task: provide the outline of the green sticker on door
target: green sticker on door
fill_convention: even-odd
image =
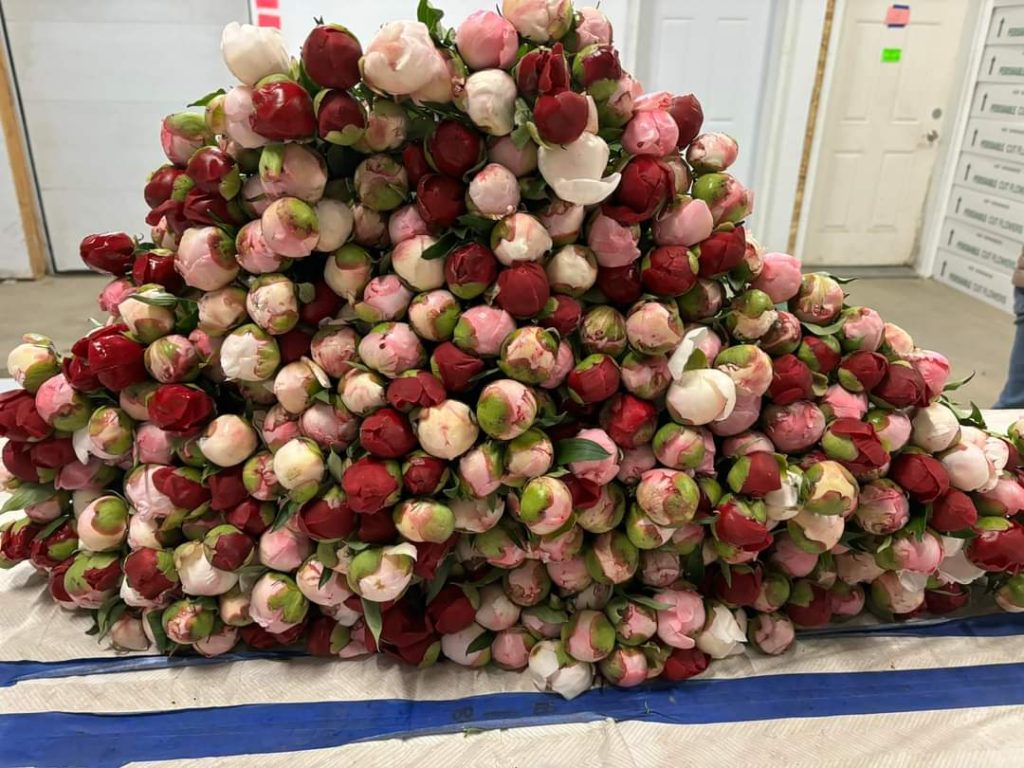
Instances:
[[[891,63],[900,62],[902,50],[898,48],[882,48],[881,61],[884,63]]]

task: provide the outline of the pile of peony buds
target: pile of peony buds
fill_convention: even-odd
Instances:
[[[460,665],[527,671],[539,688],[572,697],[591,686],[596,671],[618,686],[687,678],[751,645],[770,655],[788,650],[798,629],[846,620],[866,610],[888,619],[953,612],[969,603],[972,582],[984,582],[1003,610],[1024,611],[1023,422],[1001,438],[945,398],[950,364],[866,307],[847,306],[840,282],[826,274],[803,274],[795,257],[763,251],[743,228],[753,195],[728,173],[738,147],[728,135],[701,132],[702,110],[695,96],[648,93],[621,67],[608,20],[595,8],[573,9],[568,0],[504,0],[500,13],[478,10],[452,31],[440,27],[441,14],[422,1],[419,20],[386,23],[365,49],[344,26],[317,25],[293,61],[275,30],[230,24],[221,40],[225,62],[240,83],[200,100],[206,110],[165,117],[160,138],[167,160],[145,184],[150,243],[120,233],[88,236],[80,246],[86,265],[114,277],[99,298],[110,319],[60,356],[46,337],[31,335],[9,355],[7,367],[22,389],[0,396],[6,510],[25,510],[0,532],[0,565],[30,560],[62,607],[94,611],[99,632],[120,649],[219,655],[241,643],[260,649],[304,643],[312,654],[350,658],[381,652],[420,666],[444,657]]]

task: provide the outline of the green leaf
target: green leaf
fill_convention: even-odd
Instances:
[[[726,583],[729,588],[732,586],[731,569],[727,563],[723,562],[720,565],[720,570]]]
[[[700,349],[695,349],[691,354],[684,367],[686,371],[697,369],[704,369],[709,367],[709,362],[706,354]]]
[[[328,583],[331,579],[335,572],[331,569],[324,565],[319,581],[318,589],[323,589]]]
[[[497,221],[483,216],[472,214],[464,214],[457,219],[457,222],[468,229],[473,231],[481,235],[489,235]]]
[[[631,601],[652,609],[658,611],[671,609],[672,605],[658,601],[649,597],[641,595],[627,595],[627,598]]]
[[[597,461],[607,458],[611,455],[608,451],[596,442],[582,438],[572,438],[558,441],[555,447],[555,465],[563,465],[579,461]]]
[[[199,319],[198,306],[198,302],[187,299],[179,299],[175,309],[175,331],[183,335],[187,335],[197,327]]]
[[[341,482],[343,471],[343,463],[341,457],[332,450],[328,455],[327,464],[328,471],[337,482]]]
[[[842,318],[826,326],[805,322],[801,323],[804,327],[815,335],[820,336],[832,335],[839,331],[845,322]]]
[[[439,43],[443,43],[447,33],[445,29],[440,23],[444,15],[444,11],[434,7],[428,0],[420,0],[417,10],[417,19],[427,27],[433,39]]]
[[[472,641],[467,648],[466,653],[473,653],[484,650],[490,647],[494,639],[494,633],[488,630],[483,632]]]
[[[0,513],[23,509],[46,500],[55,495],[56,491],[51,484],[42,484],[22,483],[11,494],[0,510]]]
[[[222,88],[218,88],[218,89],[209,93],[193,102],[188,104],[187,107],[205,107],[218,96],[223,95],[227,92]]]
[[[382,620],[380,604],[363,598],[362,603],[364,620],[374,639],[375,643],[379,649],[382,626]]]
[[[606,126],[598,131],[598,137],[609,143],[620,140],[624,133],[624,128]]]
[[[459,244],[461,240],[457,233],[453,231],[448,231],[433,245],[423,251],[422,256],[423,260],[433,260],[445,257],[447,254]]]
[[[849,284],[859,279],[855,277],[850,277],[846,278],[837,276],[833,274],[825,272],[826,273],[821,273],[830,278],[841,285]]]
[[[947,392],[956,391],[971,381],[976,376],[976,371],[972,371],[972,373],[966,377],[960,380],[948,382],[943,388],[943,392]]]
[[[913,534],[917,540],[922,540],[924,536],[927,526],[927,515],[922,512],[921,514],[914,514],[906,525],[904,529]]]
[[[568,412],[564,411],[556,415],[543,417],[536,420],[535,425],[539,427],[544,428],[555,426],[564,422],[569,416]]]
[[[132,294],[130,298],[148,305],[167,308],[176,306],[180,298],[165,291],[155,291],[148,291],[143,294]]]
[[[566,622],[568,618],[566,613],[545,605],[540,605],[532,608],[531,611],[540,620],[550,624],[561,624]]]
[[[296,284],[297,294],[300,302],[304,304],[311,303],[315,298],[315,287],[312,283],[306,282]]]
[[[273,532],[279,530],[285,526],[296,512],[301,505],[298,502],[290,501],[280,507],[272,527]]]
[[[535,201],[549,199],[548,187],[545,180],[542,176],[532,176],[519,179],[519,184],[521,196],[525,199]]]
[[[57,530],[62,525],[70,520],[72,518],[65,516],[61,516],[52,521],[38,533],[36,534],[35,539],[44,539]]]
[[[158,651],[165,654],[169,652],[175,645],[167,638],[162,625],[162,611],[152,611],[145,617],[148,623]]]
[[[312,396],[312,400],[319,402],[325,403],[329,405],[333,405],[332,397],[332,393],[328,390],[320,390]]]
[[[447,555],[438,566],[433,577],[430,582],[427,589],[425,602],[428,604],[434,599],[444,586],[447,581],[448,575],[450,571],[452,558]]]

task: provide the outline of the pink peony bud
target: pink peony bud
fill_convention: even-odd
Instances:
[[[518,49],[518,35],[515,28],[510,21],[494,12],[481,10],[471,14],[457,27],[455,40],[459,53],[467,65],[474,70],[480,70],[494,68],[509,70],[515,62]]]
[[[484,216],[496,218],[507,216],[515,212],[519,204],[520,198],[519,184],[514,174],[502,165],[492,162],[479,171],[468,184],[467,201],[469,209]]]
[[[261,219],[263,239],[274,252],[286,257],[302,258],[310,255],[317,244],[320,230],[316,210],[306,202],[294,197],[286,197],[273,201],[262,214]]]

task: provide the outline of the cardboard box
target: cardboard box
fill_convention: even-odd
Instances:
[[[1013,302],[1013,289],[1010,272],[989,268],[968,260],[940,247],[937,257],[935,279],[1007,312],[1012,314]]]
[[[1000,235],[1005,238],[1024,243],[1024,203],[1012,201],[992,194],[978,192],[959,185],[954,185],[947,210],[947,215],[965,222],[980,229]]]
[[[998,160],[965,152],[961,156],[956,169],[955,182],[976,191],[995,194],[1006,199],[1024,202],[1024,164],[1006,160]]]
[[[1015,268],[1019,257],[1024,251],[1024,245],[996,234],[978,228],[952,218],[948,218],[944,221],[939,245],[957,255],[991,268],[1007,271],[1011,271]]]

